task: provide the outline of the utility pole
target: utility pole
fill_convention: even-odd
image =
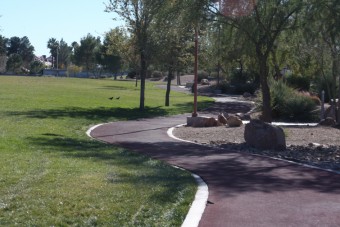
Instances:
[[[192,117],[196,117],[198,116],[197,111],[197,92],[198,74],[198,37],[199,39],[198,33],[199,27],[198,29],[198,24],[197,22],[195,29],[195,55],[194,72],[194,110],[192,114]]]

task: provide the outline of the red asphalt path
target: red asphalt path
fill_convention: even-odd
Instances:
[[[329,226],[340,227],[340,175],[287,162],[278,160],[193,144],[180,141],[170,138],[167,134],[168,128],[181,124],[186,123],[186,115],[178,115],[173,117],[145,119],[135,121],[117,122],[102,125],[94,129],[91,133],[92,137],[105,142],[118,145],[186,169],[200,176],[207,184],[209,188],[209,200],[199,225],[203,227],[268,226],[272,227],[287,226]]]

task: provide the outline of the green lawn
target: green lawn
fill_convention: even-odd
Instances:
[[[96,226],[180,226],[189,208],[196,190],[196,183],[189,173],[175,169],[163,163],[135,154],[124,149],[103,144],[90,139],[84,134],[91,125],[105,122],[191,112],[193,96],[172,92],[171,107],[163,107],[165,91],[154,88],[153,84],[148,83],[146,90],[146,109],[142,114],[139,110],[139,89],[134,87],[134,82],[41,77],[10,77],[0,76],[0,207],[0,226]],[[208,105],[211,99],[199,97],[201,105]],[[115,97],[112,101],[107,97]]]

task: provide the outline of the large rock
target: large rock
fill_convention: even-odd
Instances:
[[[246,113],[236,113],[235,115],[241,119],[242,120],[250,120],[251,119],[250,114]]]
[[[227,125],[230,127],[239,127],[243,124],[242,120],[239,117],[231,115],[228,117],[227,118]]]
[[[250,123],[246,124],[244,133],[244,137],[247,144],[253,147],[260,149],[269,150],[267,149],[280,150],[285,150],[286,148],[286,144],[284,132],[282,128],[263,122],[260,120],[250,120]]]
[[[216,119],[212,117],[207,117],[201,116],[199,117],[187,117],[187,126],[196,127],[213,127],[222,126],[223,124],[221,123]]]
[[[320,121],[319,124],[319,125],[323,126],[327,126],[332,127],[336,125],[336,121],[332,118],[331,117],[327,117],[327,118]]]
[[[221,113],[220,115],[219,113],[217,120],[224,125],[227,124],[227,120],[223,113]]]

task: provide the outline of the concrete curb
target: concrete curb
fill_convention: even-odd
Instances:
[[[205,183],[201,177],[195,174],[191,173],[192,177],[193,176],[197,183],[198,187],[194,200],[184,221],[181,226],[182,227],[196,227],[198,226],[206,206],[208,198],[209,193],[207,184]],[[91,132],[96,128],[106,124],[99,124],[89,128],[86,132],[87,136],[93,139],[96,139],[91,136]],[[176,139],[176,140],[180,140],[172,135],[172,132],[174,128],[170,128],[167,132],[170,137]],[[191,172],[187,170],[177,166],[176,166],[171,165],[175,168],[182,169],[180,170]],[[189,141],[181,140],[185,142],[191,142]]]
[[[182,227],[196,227],[198,226],[201,219],[207,203],[209,194],[208,187],[208,186],[204,181],[202,178],[195,174],[191,173],[192,175],[195,179],[198,185],[198,189],[196,193],[195,198],[184,221],[182,225]],[[196,144],[196,143],[189,141],[183,140],[176,137],[172,133],[175,127],[172,127],[172,128],[168,129],[167,133],[169,137],[180,141],[192,143]],[[180,127],[186,124],[181,124],[183,125],[176,126],[176,127]]]

